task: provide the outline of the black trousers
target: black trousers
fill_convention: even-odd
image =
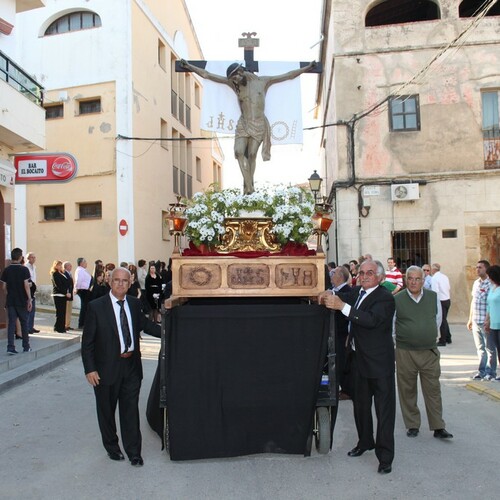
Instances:
[[[77,295],[79,296],[80,300],[80,311],[79,315],[78,326],[79,328],[83,328],[84,325],[87,306],[90,298],[90,292],[91,291],[82,289],[77,291]]]
[[[117,404],[119,404],[119,416],[122,442],[126,454],[130,458],[141,454],[142,438],[140,430],[140,422],[138,405],[141,382],[136,363],[130,358],[121,358],[120,363],[120,375],[113,385],[99,385],[94,388],[98,421],[104,447],[109,452],[116,452],[120,450],[118,440],[115,416]]]
[[[451,300],[446,300],[444,301],[440,301],[442,309],[442,320],[440,328],[440,337],[439,341],[442,343],[451,343],[451,334],[449,326],[447,319],[448,314],[451,304]]]
[[[351,384],[352,385],[350,373],[350,359],[349,359],[351,350],[346,347],[346,341],[348,337],[348,332],[340,332],[336,331],[336,344],[335,348],[336,356],[336,369],[337,379],[339,382],[339,386],[341,391],[351,396],[352,390]]]
[[[59,333],[65,333],[66,329],[65,328],[65,319],[67,298],[63,297],[53,296],[56,313],[56,321],[54,326],[54,330]]]
[[[361,376],[356,353],[352,353],[352,368],[354,392],[353,397],[354,418],[358,434],[358,447],[366,450],[375,447],[375,453],[380,463],[391,464],[394,458],[394,435],[396,402],[395,387],[395,376],[393,371],[388,377],[368,378]],[[373,435],[372,400],[374,403],[377,420],[376,437],[375,442]]]

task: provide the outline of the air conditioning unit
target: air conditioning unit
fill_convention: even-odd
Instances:
[[[419,183],[412,183],[410,184],[395,184],[391,185],[391,200],[395,202],[400,201],[409,201],[416,200],[420,198],[419,193]]]

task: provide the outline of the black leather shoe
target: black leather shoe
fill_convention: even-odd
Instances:
[[[409,437],[417,437],[419,433],[419,429],[415,428],[410,428],[409,430],[408,428],[407,435]]]
[[[130,459],[130,462],[132,466],[139,467],[144,465],[144,462],[141,456],[135,456]]]
[[[391,464],[380,463],[378,467],[378,473],[385,474],[391,473],[392,469],[392,468]]]
[[[124,460],[124,455],[120,452],[122,451],[111,451],[113,452],[108,452],[108,457],[112,460],[119,461]]]
[[[453,438],[453,435],[450,433],[445,430],[447,429],[438,429],[434,431],[434,437],[437,438],[444,439],[448,439]]]
[[[368,449],[362,449],[357,446],[348,452],[348,456],[353,457],[358,457],[362,455],[365,452],[373,449],[373,447]]]
[[[29,333],[33,334],[40,333],[40,330],[33,328]]]
[[[441,347],[445,347],[447,345],[446,342],[440,342],[442,341],[438,342],[437,341],[437,346]]]

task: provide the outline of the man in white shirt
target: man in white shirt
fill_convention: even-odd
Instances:
[[[28,315],[28,333],[32,334],[34,333],[38,333],[41,331],[34,328],[34,324],[36,301],[35,295],[36,291],[36,283],[37,279],[36,274],[36,255],[32,252],[28,252],[26,257],[28,262],[24,265],[30,270],[30,289],[32,301],[32,308]]]
[[[431,284],[433,292],[436,292],[440,301],[442,309],[442,320],[440,328],[440,337],[437,346],[443,347],[452,343],[451,334],[447,319],[448,312],[451,304],[450,295],[450,283],[448,277],[440,271],[440,264],[434,263],[431,267],[432,280]]]
[[[78,266],[75,272],[74,280],[75,284],[74,291],[79,296],[81,304],[80,305],[80,311],[78,324],[78,328],[83,328],[85,320],[86,309],[90,298],[90,290],[92,279],[92,277],[87,270],[87,261],[82,257],[78,257],[77,262]]]

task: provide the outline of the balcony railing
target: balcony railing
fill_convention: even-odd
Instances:
[[[184,101],[180,98],[179,99],[179,114],[178,119],[180,123],[184,125],[185,123],[184,117],[185,105]]]
[[[176,119],[178,115],[178,106],[177,102],[178,98],[177,93],[173,90],[171,90],[171,113]]]
[[[185,124],[186,128],[189,130],[191,130],[191,109],[187,104],[186,106],[186,114],[185,119],[186,117]]]
[[[0,78],[6,82],[19,92],[36,104],[42,107],[43,103],[43,92],[44,88],[34,79],[31,77],[0,50]]]
[[[500,128],[493,128],[488,130],[483,130],[483,139],[484,161],[484,165],[485,169],[495,169],[500,168]]]
[[[187,129],[191,130],[191,109],[179,95],[173,90],[171,92],[171,112],[174,117],[177,118],[180,123],[186,126]]]

